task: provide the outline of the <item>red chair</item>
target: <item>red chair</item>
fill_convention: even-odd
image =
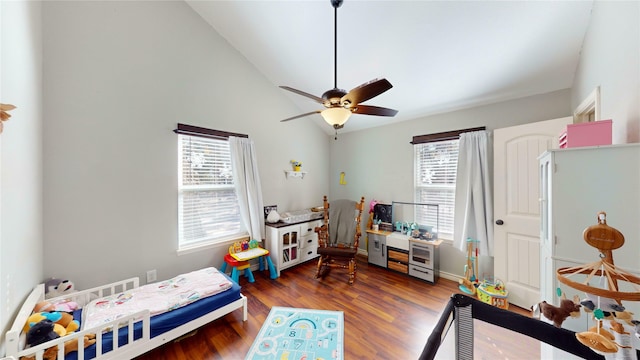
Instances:
[[[232,266],[231,276],[232,280],[239,284],[239,272],[244,270],[244,274],[248,279],[249,283],[253,283],[255,280],[250,267],[250,263],[247,261],[241,261],[237,260],[228,253],[224,255],[224,262],[221,267],[221,272],[226,272],[227,266]]]

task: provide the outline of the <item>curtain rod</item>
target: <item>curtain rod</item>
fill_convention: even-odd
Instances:
[[[245,134],[235,133],[224,131],[211,129],[178,123],[177,128],[173,130],[174,133],[179,134],[211,138],[220,139],[227,139],[231,136],[239,137],[244,138],[248,138],[249,136]]]
[[[452,131],[429,134],[414,136],[410,144],[416,145],[417,144],[439,141],[453,140],[458,139],[461,133],[476,131],[486,130],[485,126],[480,127],[471,128]]]

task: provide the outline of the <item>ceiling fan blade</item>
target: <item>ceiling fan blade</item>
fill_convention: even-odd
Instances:
[[[311,99],[319,103],[323,104],[325,100],[320,97],[307,93],[303,91],[299,90],[286,86],[280,86],[280,88],[290,91],[299,95],[301,95]]]
[[[367,115],[387,116],[391,117],[395,116],[398,112],[398,110],[374,106],[362,105],[358,105],[351,109],[353,113]]]
[[[354,105],[364,102],[374,97],[379,95],[393,87],[390,82],[385,79],[374,79],[355,88],[349,91],[346,95],[342,97],[341,101],[344,105],[345,100]]]
[[[307,116],[310,115],[318,113],[319,113],[323,110],[318,110],[314,111],[302,114],[288,118],[282,120],[279,122],[284,122]]]

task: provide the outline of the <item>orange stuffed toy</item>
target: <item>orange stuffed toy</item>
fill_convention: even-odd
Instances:
[[[79,327],[79,322],[73,319],[71,314],[63,312],[36,312],[29,317],[25,325],[24,329],[28,346],[35,346],[46,342],[75,332]],[[65,355],[71,352],[78,350],[78,339],[73,339],[64,343],[64,351]],[[42,359],[49,360],[57,360],[58,346],[53,346],[45,351]],[[85,348],[95,343],[95,334],[88,334],[84,336],[84,346]],[[21,359],[28,360],[34,360],[35,356],[29,357],[21,357]],[[42,308],[41,304],[35,307],[38,309]]]

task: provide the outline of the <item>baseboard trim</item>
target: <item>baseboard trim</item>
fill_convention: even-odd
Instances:
[[[459,282],[463,277],[458,275],[446,272],[440,271],[439,274],[441,278],[442,278],[456,282]]]

